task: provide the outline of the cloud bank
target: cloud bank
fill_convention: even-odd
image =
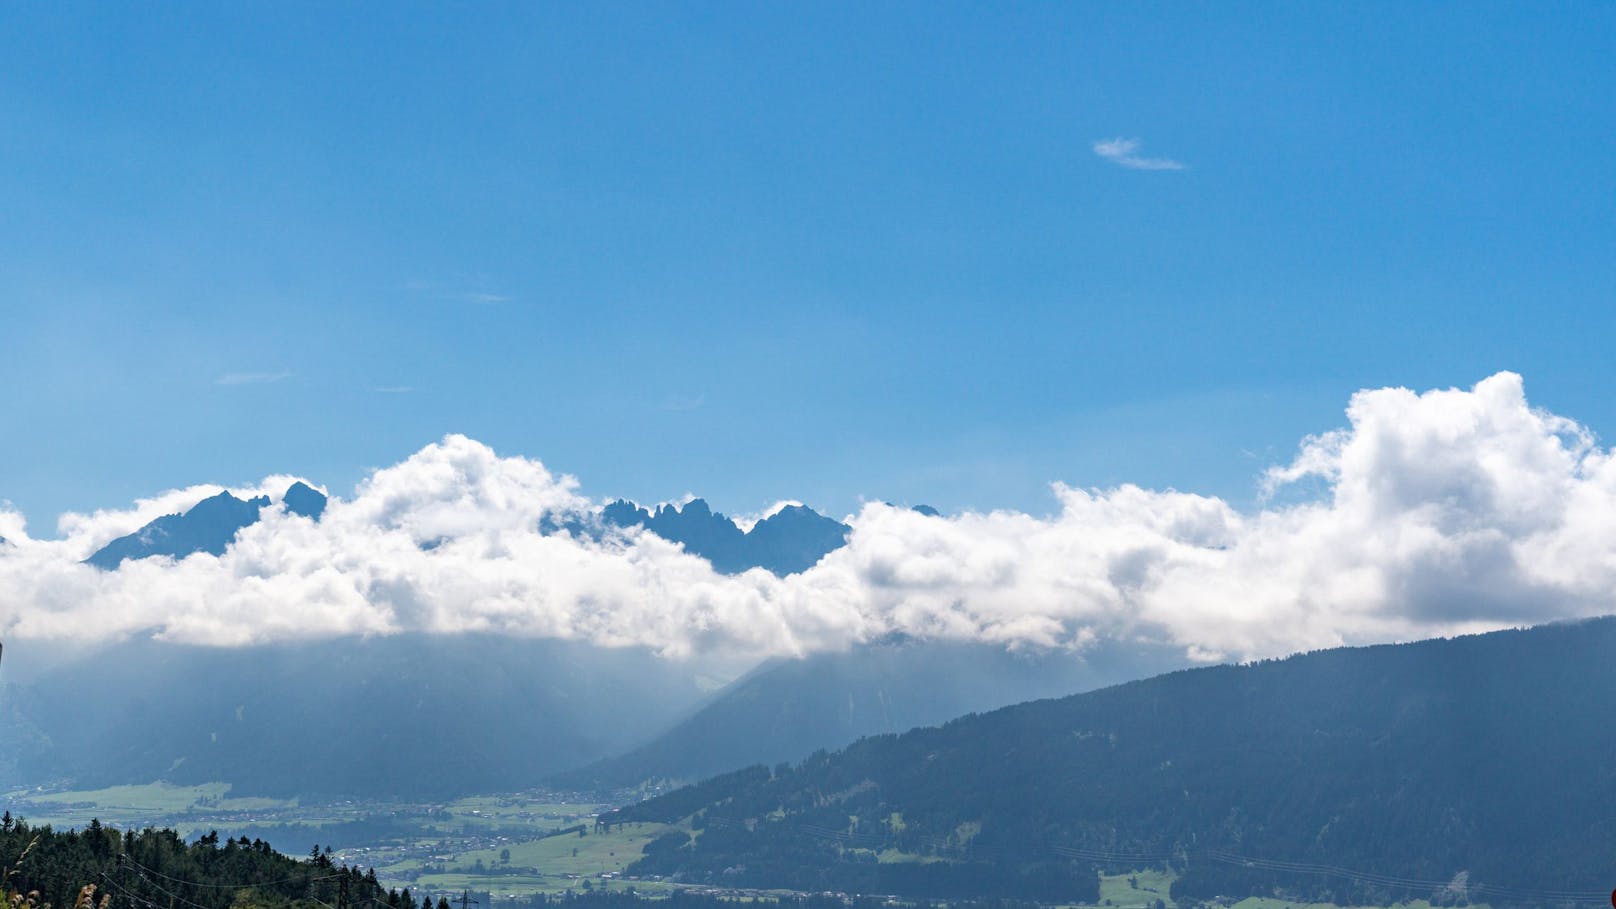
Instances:
[[[1140,139],[1115,138],[1095,142],[1092,147],[1095,154],[1120,166],[1131,169],[1153,171],[1175,171],[1185,169],[1185,165],[1175,160],[1166,158],[1149,158],[1136,154],[1141,145]]]
[[[875,503],[852,515],[850,543],[802,574],[780,579],[760,569],[729,577],[653,534],[634,530],[595,541],[541,528],[601,506],[536,460],[501,456],[475,440],[452,435],[371,476],[346,498],[335,496],[320,523],[270,508],[222,557],[152,558],[104,573],[79,562],[107,541],[220,490],[212,485],[169,492],[125,510],[63,516],[58,539],[34,539],[16,512],[0,511],[0,634],[7,640],[102,640],[146,633],[177,641],[223,645],[355,634],[482,631],[648,647],[673,657],[717,653],[758,657],[841,648],[891,633],[1018,646],[1082,648],[1100,640],[1165,643],[1200,658],[1253,658],[1341,644],[1411,639],[1607,613],[1616,587],[1616,466],[1586,428],[1529,406],[1520,376],[1501,372],[1466,390],[1367,389],[1351,398],[1345,427],[1303,440],[1296,457],[1261,478],[1268,491],[1313,489],[1312,497],[1242,513],[1219,498],[1126,485],[1103,490],[1053,486],[1057,509],[1048,517],[1004,510],[936,517]],[[279,494],[293,478],[274,477],[236,494]]]

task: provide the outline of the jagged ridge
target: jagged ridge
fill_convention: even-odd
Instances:
[[[267,495],[243,500],[226,491],[203,500],[182,513],[159,517],[131,534],[115,539],[86,559],[86,563],[105,570],[116,570],[124,561],[141,559],[159,555],[180,558],[199,553],[223,555],[240,530],[257,522],[263,509],[272,503]],[[288,488],[282,500],[286,511],[316,520],[323,515],[327,497],[300,481]]]

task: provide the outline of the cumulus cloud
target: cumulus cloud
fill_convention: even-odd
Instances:
[[[727,577],[674,544],[637,529],[595,540],[544,529],[600,506],[536,460],[501,456],[474,440],[453,435],[368,478],[348,498],[335,497],[319,523],[272,508],[221,557],[152,558],[104,573],[79,562],[105,541],[219,491],[211,485],[166,493],[122,511],[64,516],[59,539],[33,539],[15,511],[0,511],[0,534],[15,544],[0,550],[0,635],[39,639],[95,639],[151,633],[167,639],[223,645],[350,634],[481,631],[648,647],[671,656],[718,653],[756,657],[838,648],[892,633],[1033,647],[1085,647],[1098,640],[1165,643],[1201,658],[1249,658],[1341,644],[1410,639],[1606,613],[1616,586],[1616,464],[1584,426],[1528,405],[1520,376],[1502,372],[1467,390],[1368,389],[1351,398],[1345,427],[1304,440],[1294,458],[1261,478],[1271,492],[1307,480],[1323,492],[1301,502],[1242,511],[1215,497],[1126,486],[1103,490],[1053,486],[1057,510],[1047,517],[1011,511],[934,516],[872,503],[850,517],[850,542],[807,572],[781,579],[759,569]],[[292,478],[274,477],[237,494],[280,493]]]
[[[1175,171],[1185,169],[1185,165],[1175,160],[1166,158],[1149,158],[1137,154],[1142,142],[1135,138],[1119,138],[1095,141],[1092,147],[1095,154],[1120,166],[1131,169],[1153,171]]]

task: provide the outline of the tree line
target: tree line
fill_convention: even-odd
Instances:
[[[83,829],[58,831],[47,825],[33,826],[7,812],[0,819],[0,873],[4,873],[7,903],[20,906],[95,909],[447,909],[447,903],[416,902],[410,892],[382,888],[373,871],[334,862],[329,851],[316,847],[306,859],[297,860],[276,851],[261,839],[226,838],[210,833],[188,843],[172,829],[117,830],[93,820]]]

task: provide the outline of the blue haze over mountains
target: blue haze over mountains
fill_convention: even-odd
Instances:
[[[0,789],[58,783],[89,787],[161,780],[183,785],[214,781],[230,782],[236,792],[276,796],[431,798],[529,788],[543,776],[624,750],[702,701],[704,694],[690,669],[640,649],[595,647],[581,642],[477,634],[435,635],[418,633],[221,648],[142,639],[125,641],[30,675],[10,670],[0,695]]]
[[[470,634],[411,634],[218,649],[136,638],[39,668],[13,662],[0,691],[0,736],[15,745],[0,757],[0,785],[35,785],[53,780],[91,786],[162,779],[186,784],[224,779],[242,793],[434,797],[521,788],[543,781],[581,787],[628,787],[647,781],[684,782],[752,763],[791,760],[814,751],[1033,698],[1070,694],[1183,664],[1181,655],[1105,645],[1078,656],[1064,651],[1011,653],[998,646],[890,637],[840,652],[766,661],[715,691],[699,667],[661,659],[643,650]],[[684,504],[647,507],[617,499],[595,514],[571,515],[547,529],[599,538],[628,528],[655,533],[730,574],[761,568],[782,576],[806,570],[846,542],[851,527],[802,505],[787,505],[745,529],[696,498]],[[278,499],[219,493],[107,544],[85,561],[111,571],[129,559],[224,553],[240,532],[276,507],[318,522],[328,498],[299,481]],[[110,695],[98,691],[96,665],[141,666],[140,676]],[[363,704],[364,727],[325,706],[335,696]],[[297,761],[263,759],[286,750],[285,729],[299,727]],[[327,768],[315,778],[293,770],[307,765]],[[453,742],[476,740],[469,758]]]

